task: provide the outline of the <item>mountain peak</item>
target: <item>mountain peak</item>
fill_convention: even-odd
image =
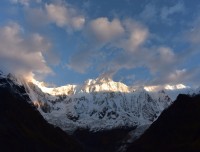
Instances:
[[[111,78],[107,77],[99,77],[95,79],[90,79],[86,80],[84,84],[87,85],[101,84],[105,83],[114,82]]]
[[[89,93],[90,92],[105,92],[103,91],[110,92],[129,92],[129,87],[124,84],[120,82],[116,82],[111,79],[112,78],[106,77],[99,77],[96,79],[90,79],[85,82],[82,88],[82,91]]]

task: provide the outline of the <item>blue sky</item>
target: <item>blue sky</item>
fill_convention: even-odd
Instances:
[[[0,5],[0,68],[4,71],[14,72],[22,75],[34,75],[38,79],[43,79],[44,81],[58,85],[63,85],[69,83],[81,83],[90,78],[96,78],[100,76],[111,77],[116,81],[121,81],[129,85],[157,85],[170,84],[172,85],[181,83],[191,86],[199,85],[200,79],[200,49],[200,2],[196,0],[119,0],[19,0],[1,0]]]

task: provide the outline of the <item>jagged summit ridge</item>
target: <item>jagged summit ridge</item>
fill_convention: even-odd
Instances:
[[[148,86],[128,86],[125,84],[121,82],[116,82],[111,79],[112,78],[106,77],[99,77],[95,79],[90,79],[86,80],[83,84],[68,84],[63,86],[50,88],[45,86],[44,84],[46,84],[44,82],[40,82],[34,79],[31,80],[30,83],[31,82],[39,87],[42,91],[51,95],[57,96],[62,95],[68,95],[84,93],[101,92],[121,92],[130,93],[136,91],[140,91],[145,90],[148,92],[157,92],[163,89],[164,90],[165,90],[168,92],[173,92],[179,90],[181,90],[177,92],[181,92],[184,90],[191,90],[191,88],[182,84],[172,85],[168,85]],[[175,98],[172,99],[175,100]]]
[[[49,88],[43,85],[43,82],[35,81],[37,80],[32,80],[32,83],[39,87],[43,92],[53,95],[69,95],[81,93],[101,92],[125,92],[127,93],[132,91],[134,89],[130,89],[130,87],[120,82],[116,82],[109,78],[99,78],[95,79],[90,79],[86,81],[81,85],[74,85],[68,84],[64,86],[52,88]]]

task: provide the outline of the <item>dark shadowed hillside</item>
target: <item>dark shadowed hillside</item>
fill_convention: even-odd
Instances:
[[[24,87],[16,86],[18,85],[13,84],[11,80],[5,78],[1,78],[0,81],[0,140],[0,151],[3,152],[18,151],[22,152],[25,151],[34,152],[55,151],[60,152],[60,151],[64,152],[73,151],[83,151],[78,143],[72,138],[59,128],[55,128],[55,127],[47,123],[36,109],[32,105],[27,102],[28,97],[25,93]]]
[[[104,131],[92,132],[88,130],[84,129],[80,129],[75,131],[74,135],[76,139],[77,139],[84,144],[88,152],[114,152],[118,151],[121,146],[126,145],[126,142],[123,142],[126,137],[127,139],[128,134],[130,131],[136,129],[134,128],[119,128],[117,129],[108,130]]]
[[[140,139],[135,142],[129,147],[128,152],[200,152],[200,95],[194,96],[195,97],[190,97],[186,95],[179,95],[177,99],[172,106],[171,106],[161,114],[159,118],[152,125],[141,137]]]

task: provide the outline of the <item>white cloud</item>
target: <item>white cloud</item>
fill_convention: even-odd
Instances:
[[[172,16],[180,13],[184,13],[185,9],[184,3],[179,2],[172,6],[166,6],[160,9],[156,6],[160,5],[154,2],[145,5],[143,10],[137,17],[149,25],[150,29],[142,23],[132,19],[122,20],[118,18],[110,19],[106,17],[101,17],[91,20],[86,24],[85,15],[82,15],[79,10],[62,0],[54,0],[47,3],[40,0],[11,0],[13,3],[28,6],[23,8],[26,18],[29,22],[28,26],[35,27],[39,26],[40,30],[50,24],[53,24],[60,28],[70,31],[82,30],[83,34],[79,42],[84,44],[78,44],[78,50],[75,50],[73,55],[69,59],[67,67],[84,74],[89,69],[95,68],[100,71],[108,71],[104,73],[111,76],[121,69],[147,68],[155,79],[152,83],[153,85],[164,84],[170,82],[178,83],[183,80],[187,80],[194,77],[187,71],[176,69],[183,68],[180,65],[190,53],[185,52],[180,54],[167,46],[162,46],[156,44],[164,44],[163,42],[156,40],[150,36],[154,34],[160,38],[156,33],[150,33],[150,31],[154,31],[158,26],[161,19],[163,22],[174,21]],[[56,60],[53,54],[47,53],[51,45],[45,38],[38,34],[25,35],[18,24],[11,24],[0,28],[0,53],[1,65],[19,73],[21,71],[23,73],[27,71],[45,73],[51,72],[51,69],[47,65],[44,56],[50,58],[52,60]],[[187,33],[187,40],[193,44],[200,44],[200,36],[199,23],[193,30]],[[151,26],[152,21],[157,21],[155,27]],[[42,3],[39,5],[33,5],[31,4]],[[113,49],[107,49],[107,47],[111,48]],[[87,8],[89,3],[87,3]]]
[[[62,27],[66,25],[69,19],[67,18],[69,18],[68,15],[67,10],[64,6],[60,6],[52,4],[46,4],[45,7],[46,10],[49,18],[52,22],[55,22],[58,26]]]
[[[183,85],[185,84],[178,84],[172,85],[166,84],[164,85],[160,85],[150,86],[146,86],[143,88],[147,91],[152,92],[157,92],[164,89],[169,90],[176,90],[189,88],[190,87]]]
[[[150,46],[146,45],[151,38],[148,28],[142,24],[131,19],[128,19],[124,21],[117,21],[118,24],[114,24],[114,20],[110,21],[106,18],[98,18],[97,20],[93,20],[93,27],[95,28],[90,31],[96,34],[95,37],[91,37],[96,40],[98,38],[99,41],[104,42],[99,44],[91,43],[88,44],[86,49],[81,49],[74,54],[70,59],[68,66],[72,69],[81,73],[85,73],[88,69],[95,66],[100,71],[104,71],[105,75],[112,76],[116,74],[119,70],[123,69],[146,68],[155,79],[150,82],[142,82],[151,85],[166,84],[172,81],[172,85],[175,84],[183,83],[182,78],[183,76],[186,81],[190,80],[187,75],[176,70],[185,59],[181,54],[175,54],[175,51],[169,47],[165,46]],[[101,52],[103,47],[107,45],[107,44],[116,49],[118,51],[110,51]],[[117,26],[121,28],[111,28]],[[113,54],[111,58],[109,54]],[[124,29],[122,30],[115,30],[117,29]],[[102,56],[100,56],[102,52]]]
[[[0,66],[3,70],[24,76],[28,76],[27,75],[32,73],[47,74],[52,72],[50,68],[46,65],[46,62],[43,56],[43,52],[48,50],[50,46],[50,43],[44,39],[41,35],[37,34],[32,34],[27,36],[23,34],[22,29],[18,24],[14,23],[11,23],[7,25],[0,28]]]
[[[113,43],[115,40],[120,38],[124,33],[124,29],[121,24],[121,23],[118,19],[114,19],[110,21],[106,18],[98,18],[96,19],[91,21],[87,27],[87,28],[85,33],[87,38],[88,43],[84,44],[84,46],[78,48],[80,49],[75,52],[75,54],[71,56],[67,65],[67,67],[76,71],[80,73],[84,73],[92,66],[90,65],[94,65],[93,61],[98,62],[96,61],[101,60],[102,56],[100,56],[101,52],[97,50],[102,47],[109,43]]]
[[[88,36],[91,40],[87,45],[87,49],[81,49],[74,54],[70,59],[68,66],[78,72],[83,73],[91,67],[93,61],[95,60],[95,62],[101,61],[98,66],[99,71],[107,71],[106,74],[111,75],[115,74],[119,70],[123,68],[130,69],[142,65],[142,61],[146,60],[144,54],[149,53],[144,49],[143,45],[146,41],[148,37],[149,33],[147,28],[141,24],[130,19],[123,22],[117,19],[114,19],[110,21],[106,18],[99,18],[92,21],[89,26],[90,27]],[[107,45],[119,49],[123,48],[126,51],[118,52],[111,58],[107,60],[107,56],[110,52],[100,52],[102,51],[97,49],[102,48]],[[102,55],[101,57],[98,55]]]
[[[129,19],[122,21],[118,19],[114,19],[109,21],[108,18],[97,18],[89,23],[89,27],[87,35],[91,39],[93,39],[92,43],[86,44],[86,49],[80,49],[71,57],[69,62],[68,67],[76,71],[81,73],[85,73],[89,68],[96,67],[100,71],[104,71],[104,74],[110,77],[116,74],[119,70],[124,69],[145,68],[149,71],[153,79],[150,83],[147,79],[137,83],[142,83],[150,85],[161,85],[168,84],[173,85],[191,81],[192,78],[198,79],[194,75],[190,73],[186,70],[178,70],[181,64],[185,61],[184,54],[175,53],[173,49],[167,46],[161,46],[161,45],[149,47],[148,41],[152,39],[151,34],[146,26],[141,23],[131,19]],[[111,50],[102,51],[102,47],[103,48],[108,45],[114,47],[116,51]],[[170,14],[170,15],[176,12],[173,8]],[[111,58],[109,54],[113,54]]]
[[[51,22],[56,24],[57,26],[62,27],[66,27],[71,28],[75,30],[81,30],[85,23],[85,18],[83,16],[79,15],[78,14],[76,10],[67,6],[67,4],[63,5],[59,4],[54,4],[50,3],[52,4],[46,4],[45,6],[45,10],[47,14],[47,16]]]
[[[54,3],[44,4],[44,7],[27,7],[25,10],[25,12],[26,18],[29,24],[34,27],[43,27],[49,24],[56,24],[56,26],[57,26],[64,29],[69,32],[73,31],[77,31],[81,30],[84,26],[85,22],[85,17],[79,13],[79,11],[71,6],[64,2],[60,3]]]
[[[94,37],[94,38],[101,42],[107,42],[112,41],[112,40],[117,38],[123,34],[124,32],[124,28],[123,28],[121,23],[120,20],[116,19],[114,19],[111,21],[107,20],[109,19],[105,17],[101,17],[91,21],[89,25],[89,31],[92,37],[93,35]]]
[[[156,77],[155,80],[152,81],[152,84],[171,84],[169,85],[178,84],[189,84],[189,86],[198,86],[197,82],[199,82],[200,80],[199,76],[200,72],[199,67],[198,65],[197,67],[188,69],[185,68],[181,69],[174,69],[174,68],[170,71],[167,72],[169,73],[163,74],[159,77]]]

